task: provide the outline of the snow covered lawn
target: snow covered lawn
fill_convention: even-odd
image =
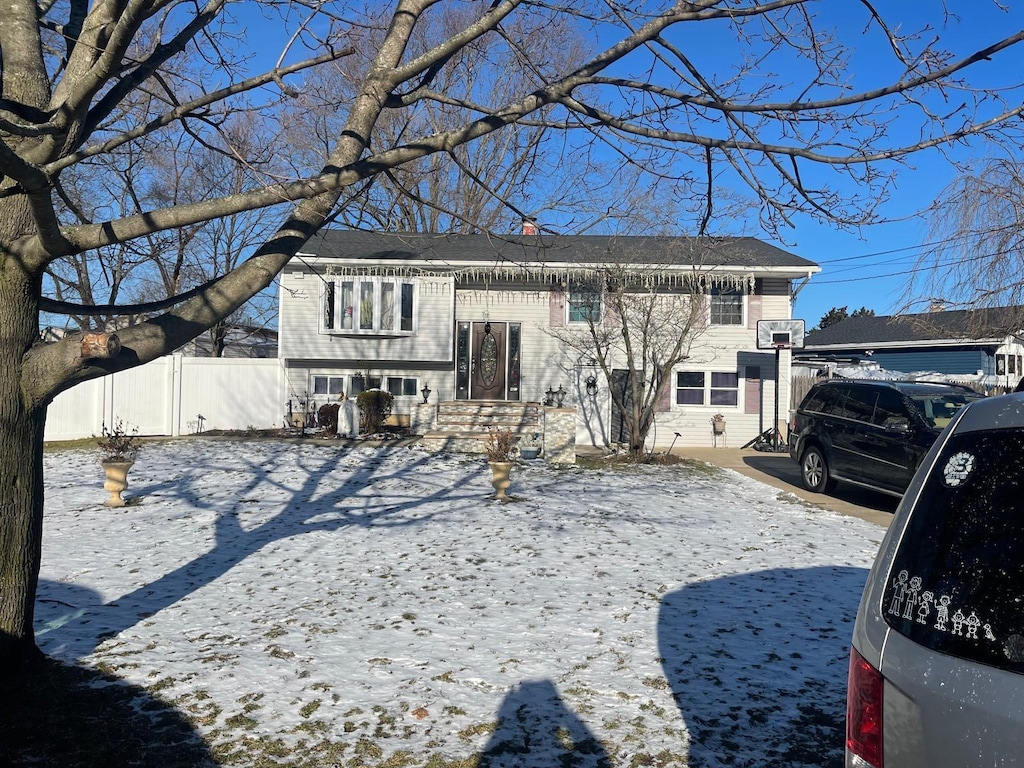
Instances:
[[[345,448],[334,444],[190,439],[147,445],[129,476],[132,505],[115,511],[100,505],[105,497],[95,451],[48,454],[44,548],[37,620],[39,644],[47,654],[112,672],[176,707],[195,725],[219,765],[396,766],[840,766],[849,633],[862,586],[883,529],[824,510],[735,473],[690,466],[558,470],[536,461],[513,471],[513,504],[490,501],[489,469],[480,457],[429,454],[413,448]]]

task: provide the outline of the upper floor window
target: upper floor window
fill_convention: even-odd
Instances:
[[[574,323],[599,322],[601,318],[601,297],[599,293],[589,289],[577,287],[569,290],[567,303],[568,313],[568,323]]]
[[[710,325],[743,325],[743,295],[739,290],[712,289],[710,297]]]
[[[414,332],[416,324],[416,282],[394,278],[366,277],[327,278],[322,296],[321,330],[330,333],[366,333],[397,334]]]

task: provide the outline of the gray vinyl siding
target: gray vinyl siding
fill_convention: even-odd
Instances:
[[[309,270],[289,267],[282,276],[281,325],[285,330],[279,344],[279,357],[286,359],[301,359],[448,362],[452,362],[453,308],[454,281],[450,278],[418,278],[412,280],[417,283],[416,330],[411,335],[387,337],[368,334],[348,335],[323,332],[319,326],[324,282]]]

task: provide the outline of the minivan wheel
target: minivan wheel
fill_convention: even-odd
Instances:
[[[809,447],[803,456],[801,463],[801,477],[804,487],[811,492],[820,493],[825,493],[834,489],[836,482],[830,475],[827,461],[823,453],[816,447]]]

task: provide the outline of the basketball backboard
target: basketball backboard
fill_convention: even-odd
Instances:
[[[803,319],[789,319],[785,320],[757,320],[757,349],[765,349],[802,348],[804,343],[805,323]]]

